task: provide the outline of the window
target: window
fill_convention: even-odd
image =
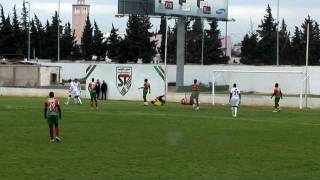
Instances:
[[[80,9],[79,8],[75,8],[75,14],[80,14]]]
[[[83,8],[83,14],[88,14],[87,9],[88,8]]]

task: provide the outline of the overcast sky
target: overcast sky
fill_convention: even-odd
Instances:
[[[269,4],[273,10],[274,17],[276,17],[276,10],[277,0],[229,0],[229,17],[236,19],[236,22],[229,23],[229,33],[232,37],[234,42],[239,42],[245,34],[250,31],[251,27],[250,19],[252,20],[253,28],[256,29],[264,15],[267,4]],[[300,26],[308,14],[314,19],[320,22],[320,0],[280,0],[280,17],[285,19],[288,25],[289,30],[292,31],[295,26]],[[115,18],[114,14],[117,14],[117,0],[86,0],[87,3],[91,5],[91,19],[96,20],[100,28],[105,32],[110,31],[112,22],[122,32],[124,32],[126,25],[126,18]],[[31,4],[31,14],[37,14],[40,19],[44,22],[45,20],[50,19],[57,7],[58,0],[28,0]],[[61,0],[61,17],[64,22],[71,21],[72,4],[76,2],[76,0]],[[0,2],[4,8],[6,14],[13,11],[11,10],[15,3],[20,10],[23,0],[0,0]],[[154,29],[159,29],[159,19],[152,19],[152,23],[154,24]],[[225,24],[220,24],[219,28],[224,34],[225,28]]]

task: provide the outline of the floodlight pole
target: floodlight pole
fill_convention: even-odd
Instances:
[[[279,50],[280,52],[279,47],[280,49],[279,44],[280,44],[279,39],[279,27],[280,23],[279,18],[279,0],[277,0],[277,63],[276,61],[278,67],[279,65]]]
[[[57,38],[58,44],[58,48],[57,46],[58,51],[57,49],[58,53],[57,58],[58,64],[60,61],[60,0],[58,0],[58,38],[57,36],[58,40]]]
[[[30,7],[30,3],[29,2],[25,2],[27,5],[28,3],[28,11],[29,9],[28,16],[28,61],[30,61],[30,55],[31,43],[31,39],[30,32],[31,34],[30,19],[30,10],[31,12]]]
[[[167,75],[168,71],[167,64],[167,54],[168,38],[168,18],[169,17],[165,16],[166,31],[165,32],[165,63],[164,61],[165,65],[165,100],[167,97],[168,90]]]
[[[205,34],[204,25],[204,18],[202,18],[202,52],[201,61],[201,65],[204,65],[204,38]]]
[[[225,56],[227,56],[227,45],[228,41],[227,43],[228,28],[228,20],[226,20],[226,24],[225,37]]]
[[[306,53],[306,60],[305,75],[306,76],[305,79],[305,103],[307,109],[308,106],[308,73],[309,57],[309,50],[310,34],[310,21],[307,25],[307,38]]]

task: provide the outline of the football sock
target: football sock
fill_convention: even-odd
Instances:
[[[82,104],[82,102],[79,96],[78,99],[79,104]]]
[[[59,127],[55,127],[56,138],[57,137],[61,137],[59,136],[60,130],[59,132]]]
[[[50,127],[49,129],[50,139],[53,139],[53,127]]]
[[[236,107],[235,106],[235,111],[234,115],[236,118],[237,114],[238,108]]]

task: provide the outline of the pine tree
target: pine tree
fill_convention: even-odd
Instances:
[[[113,25],[112,23],[112,28],[110,32],[110,35],[107,39],[107,47],[108,57],[114,61],[118,62],[120,54],[119,55],[120,51],[119,47],[121,42],[121,39],[118,34],[118,29],[115,29]]]
[[[104,39],[103,34],[100,30],[96,22],[94,22],[94,26],[93,43],[94,53],[97,57],[97,61],[102,60],[105,58],[106,54],[106,46],[104,42]]]
[[[121,53],[125,53],[121,58],[121,62],[132,61],[138,62],[138,59],[142,59],[143,63],[150,63],[150,62],[155,55],[156,53],[156,49],[155,51],[156,46],[155,41],[150,41],[150,37],[153,35],[148,31],[150,30],[152,26],[148,17],[144,16],[142,16],[132,15],[131,17],[130,15],[127,25],[126,34],[124,42],[122,44],[121,49]]]
[[[167,26],[166,17],[164,16],[161,17],[160,27],[159,34],[161,34],[161,45],[159,50],[160,54],[160,56],[163,62],[164,62],[165,56],[165,48],[166,32],[166,28]]]
[[[195,21],[193,22],[192,29],[189,33],[188,44],[187,50],[188,48],[187,55],[186,62],[188,63],[199,64],[201,63],[202,49],[202,42],[203,24],[201,18],[195,18]]]
[[[10,38],[12,42],[13,46],[12,47],[12,52],[16,54],[20,54],[27,55],[25,54],[26,50],[24,45],[26,40],[23,36],[17,14],[16,10],[16,6],[14,6],[13,11],[12,28],[12,33],[13,33],[11,38]]]
[[[241,63],[250,65],[254,65],[259,63],[258,60],[258,53],[257,55],[258,47],[258,35],[254,33],[250,34],[246,34],[242,42],[240,43],[242,44],[241,51]]]
[[[257,31],[259,35],[261,40],[259,42],[259,51],[260,59],[262,60],[263,64],[272,65],[272,64],[276,64],[276,30],[277,24],[273,21],[275,21],[272,15],[272,11],[269,5],[268,6],[266,10],[267,13],[259,26],[260,29]]]
[[[169,64],[176,64],[177,55],[176,50],[177,52],[177,28],[175,23],[175,26],[172,28],[169,27],[168,36],[168,46],[167,48],[168,50],[167,55],[168,53],[167,62]]]
[[[309,39],[309,64],[311,65],[315,65],[319,64],[319,60],[320,58],[318,54],[318,51],[320,51],[316,48],[320,48],[316,46],[318,46],[317,39],[317,32],[315,22],[309,15],[305,20],[301,27],[302,27],[302,34],[304,42],[303,45],[303,49],[305,53],[306,51],[307,32],[307,27],[309,23],[309,32],[310,30]]]
[[[4,21],[2,28],[2,40],[3,44],[2,49],[2,54],[11,54],[15,53],[14,46],[12,39],[13,33],[13,28],[12,28],[10,16],[8,15],[6,19]]]
[[[45,31],[42,24],[41,23],[37,16],[35,15],[34,19],[37,32],[36,44],[33,45],[37,48],[35,48],[36,56],[38,58],[45,58],[43,54],[44,50],[43,51],[46,40],[45,42],[45,38],[46,39],[45,35]]]
[[[290,59],[292,58],[290,57],[291,51],[290,33],[289,31],[288,33],[287,26],[284,19],[282,21],[281,28],[279,32],[279,50],[280,60],[280,64],[291,64]]]
[[[298,65],[303,65],[304,63],[304,45],[302,33],[300,29],[296,26],[295,29],[294,34],[292,39],[291,48],[292,46],[291,59],[291,64]]]
[[[86,23],[81,40],[81,47],[83,59],[88,60],[92,60],[92,57],[94,53],[93,46],[93,28],[90,21],[89,17],[88,15],[86,22]]]
[[[4,53],[3,51],[4,51],[5,42],[4,41],[5,36],[4,31],[4,26],[6,19],[4,13],[3,7],[0,4],[0,55]]]
[[[75,42],[75,37],[73,32],[71,28],[71,24],[69,22],[65,24],[63,33],[61,39],[61,58],[64,59],[72,59],[73,49],[76,43]]]
[[[216,20],[212,20],[212,22],[208,24],[210,24],[210,29],[206,31],[205,37],[204,56],[204,64],[218,64],[222,63],[223,64],[227,63],[228,59],[225,57],[221,48],[221,39],[219,38],[220,34],[220,30],[218,30],[218,24]]]

